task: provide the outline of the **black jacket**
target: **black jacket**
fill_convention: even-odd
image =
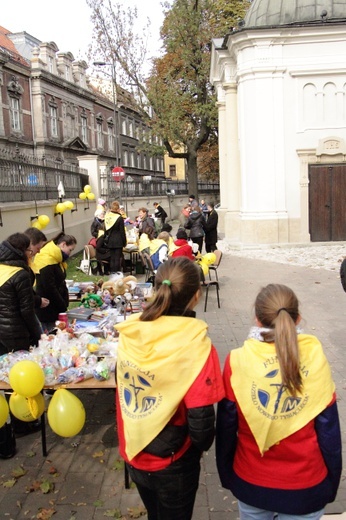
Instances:
[[[217,212],[213,209],[210,213],[208,218],[204,225],[205,235],[205,243],[208,244],[216,244],[218,238],[217,234],[218,216]]]
[[[0,287],[0,354],[4,354],[13,350],[26,350],[32,345],[37,345],[39,339],[41,334],[41,328],[34,311],[34,295],[32,287],[32,281],[30,273],[30,269],[22,252],[14,248],[6,241],[0,243],[0,274],[2,278],[2,283]],[[7,279],[9,266],[22,268]]]
[[[105,233],[103,244],[106,248],[110,249],[114,249],[121,248],[125,247],[127,242],[124,223],[124,220],[120,214],[119,217],[115,222],[112,227],[109,228]]]
[[[194,238],[203,237],[204,235],[204,231],[205,219],[202,213],[200,213],[196,211],[192,211],[187,221],[184,226],[185,228],[190,230],[190,235],[189,235],[191,239]]]

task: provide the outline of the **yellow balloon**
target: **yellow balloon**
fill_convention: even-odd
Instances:
[[[9,403],[10,409],[13,415],[18,419],[25,422],[30,422],[35,420],[41,416],[44,412],[45,408],[45,403],[43,395],[40,393],[32,397],[25,397],[14,392],[11,394]]]
[[[86,193],[90,193],[92,188],[91,187],[90,185],[85,185],[84,188],[84,192]]]
[[[46,227],[49,223],[50,222],[50,218],[46,215],[39,215],[38,217],[38,221],[42,227]]]
[[[209,270],[209,268],[207,264],[202,261],[202,262],[199,263],[200,266],[205,277],[208,274]]]
[[[55,212],[58,213],[62,214],[66,209],[65,205],[63,204],[65,203],[58,203],[55,208]]]
[[[95,198],[95,194],[90,192],[88,193],[87,194],[87,199],[90,200],[94,200]]]
[[[79,195],[79,197],[81,200],[85,200],[87,198],[87,194],[85,192],[81,192]]]
[[[43,370],[36,362],[29,360],[22,360],[14,364],[10,370],[9,375],[9,381],[10,385],[15,392],[25,397],[32,397],[40,393],[44,385],[45,377]]]
[[[43,228],[43,226],[41,225],[39,221],[36,221],[32,223],[32,227],[38,229],[38,230],[42,230]]]
[[[65,389],[58,389],[54,394],[49,404],[47,414],[48,422],[52,430],[58,435],[65,437],[71,437],[77,435],[81,430],[85,423],[86,413],[82,402],[71,392]]]
[[[9,412],[9,407],[6,398],[2,395],[0,393],[0,429],[6,423]]]
[[[209,253],[207,253],[203,256],[202,261],[208,265],[210,265],[214,264],[216,260],[216,256],[215,253],[211,252]]]
[[[68,200],[64,202],[64,206],[67,208],[65,209],[69,209],[70,210],[74,208],[74,203],[71,201]]]

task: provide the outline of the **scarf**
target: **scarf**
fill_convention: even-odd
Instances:
[[[1,265],[0,268],[0,287],[4,285],[12,276],[22,269],[21,267],[17,267],[9,265]]]
[[[140,321],[137,313],[115,327],[120,332],[117,365],[117,388],[123,421],[127,455],[130,460],[146,447],[160,432],[173,416],[188,390],[202,369],[211,351],[211,341],[207,334],[207,325],[204,321],[193,318],[176,316],[162,316],[154,321],[146,322]]]
[[[230,360],[232,373],[231,378],[231,384],[241,410],[253,434],[261,454],[275,444],[299,430],[312,420],[328,406],[332,399],[335,388],[328,362],[323,352],[321,344],[316,337],[299,333],[298,342],[301,375],[303,379],[303,385],[302,392],[295,397],[289,394],[281,382],[280,370],[274,343],[266,343],[252,337],[244,342],[243,347],[231,351]]]
[[[39,273],[41,269],[49,265],[59,264],[62,270],[65,271],[67,268],[67,264],[63,260],[62,250],[52,241],[50,241],[41,249],[39,253],[36,254],[33,265],[33,269],[35,273]]]
[[[105,226],[105,230],[108,231],[116,222],[119,218],[121,218],[119,214],[118,213],[108,212],[107,212],[105,216],[104,222]]]

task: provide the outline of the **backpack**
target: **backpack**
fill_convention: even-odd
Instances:
[[[346,256],[341,264],[340,269],[340,277],[342,286],[345,292],[346,292]]]

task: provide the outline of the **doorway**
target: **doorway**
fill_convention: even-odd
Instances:
[[[346,240],[346,164],[334,164],[330,165],[309,165],[309,226],[310,238],[312,242],[342,241]]]

